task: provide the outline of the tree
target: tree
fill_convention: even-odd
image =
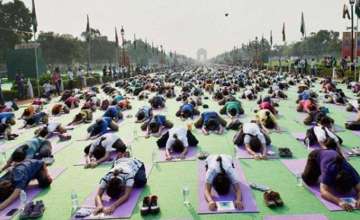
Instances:
[[[9,49],[13,49],[15,45],[24,41],[26,42],[32,38],[31,29],[31,13],[21,0],[15,0],[12,2],[2,3],[4,2],[0,1],[0,28],[1,26],[0,33],[0,63],[4,63],[6,59],[6,54]]]

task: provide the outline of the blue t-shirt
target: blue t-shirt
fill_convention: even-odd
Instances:
[[[116,106],[109,106],[107,110],[106,111],[103,116],[106,117],[108,117],[113,118],[118,116],[120,109]]]
[[[39,152],[41,146],[44,141],[44,140],[37,137],[35,137],[31,139],[27,141],[26,140],[26,145],[28,145],[28,149],[26,151],[26,157],[27,159],[31,159],[34,158],[35,154]]]
[[[194,108],[195,107],[191,104],[185,104],[181,107],[181,111],[183,112],[187,111],[191,113],[193,112]]]
[[[210,112],[206,112],[202,113],[202,117],[204,124],[207,124],[210,119],[216,119],[218,116],[219,115],[215,112],[209,111]]]
[[[124,97],[120,95],[118,95],[114,97],[113,101],[117,103],[124,99]]]
[[[150,123],[154,122],[158,125],[161,126],[165,125],[166,121],[166,117],[163,115],[158,115],[154,116]]]
[[[303,91],[303,92],[299,94],[299,99],[302,100],[306,100],[310,99],[310,91],[308,90],[307,90]]]
[[[5,124],[7,121],[15,117],[15,114],[11,112],[4,112],[0,113],[0,122]]]
[[[338,165],[336,163],[336,158],[338,157],[338,153],[336,151],[332,150],[320,150],[317,159],[321,171],[320,182],[326,185],[331,187],[335,187],[335,180],[337,175],[339,171]],[[360,179],[359,175],[355,169],[345,160],[343,160],[343,161],[340,165],[340,169],[345,171],[351,177],[352,185],[353,186],[355,187],[359,182],[360,184]]]
[[[23,190],[25,190],[29,182],[33,179],[37,178],[39,172],[42,168],[44,164],[44,162],[40,160],[26,160],[15,166],[11,172],[12,172],[12,182],[15,188]]]
[[[27,121],[30,122],[28,121],[33,122],[29,124],[39,124],[41,120],[46,114],[43,112],[38,112],[40,113],[36,113]]]

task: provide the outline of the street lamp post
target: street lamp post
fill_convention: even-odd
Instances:
[[[125,66],[125,41],[124,34],[125,36],[125,31],[122,25],[121,29],[122,45],[122,65]]]
[[[349,2],[351,6],[351,70],[353,71],[355,70],[354,66],[355,68],[354,59],[354,6],[355,0],[349,0]]]

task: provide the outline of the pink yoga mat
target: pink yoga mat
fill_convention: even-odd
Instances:
[[[270,216],[265,216],[263,220],[327,220],[329,219],[325,216],[321,214],[306,214],[304,215],[288,215]]]
[[[113,219],[126,218],[130,218],[135,207],[143,190],[143,188],[134,188],[131,194],[129,199],[115,210],[115,211],[112,215],[106,216],[101,217],[101,219]],[[96,195],[97,191],[97,189],[89,195],[85,200],[81,207],[86,208],[90,208],[95,209],[95,204],[94,199]],[[106,207],[112,204],[113,202],[109,197],[104,194],[103,203],[105,207]],[[152,167],[153,166],[149,166],[145,165],[145,169],[148,177],[151,171]],[[99,218],[95,216],[94,217],[88,216],[90,217],[80,218],[73,218],[74,220],[77,219],[99,219]]]
[[[236,158],[241,159],[254,159],[246,150],[244,145],[240,146],[235,146],[236,150]],[[267,152],[272,151],[276,154],[272,155],[269,155],[268,153],[268,159],[275,159],[279,158],[277,152],[274,151],[274,147],[271,145],[269,146],[267,146]]]
[[[198,188],[199,186],[198,195],[199,202],[198,211],[199,214],[210,214],[233,213],[250,213],[259,212],[257,207],[256,202],[253,196],[250,188],[242,171],[238,161],[235,161],[234,165],[237,172],[240,178],[240,186],[243,200],[244,210],[220,211],[210,211],[208,208],[208,204],[206,200],[204,195],[205,189],[205,174],[206,176],[205,161],[200,161],[198,165]],[[235,197],[234,193],[230,193],[225,196],[221,196],[217,195],[213,189],[212,193],[215,201],[234,201]]]
[[[196,160],[197,153],[198,151],[197,147],[188,147],[188,151],[186,155],[185,159],[176,159],[179,158],[180,154],[176,153],[172,153],[173,159],[171,160],[166,160],[165,151],[165,149],[159,149],[159,158],[158,162],[172,162],[189,161]]]
[[[20,199],[18,199],[15,201],[9,206],[0,212],[0,219],[3,220],[9,220],[14,216],[18,213],[16,212],[11,216],[7,216],[7,213],[13,209],[17,209],[20,208]],[[28,201],[32,201],[42,190],[41,188],[32,187],[26,190],[27,196]],[[65,168],[49,168],[49,172],[52,178],[55,179],[62,173],[67,169]]]
[[[282,162],[289,170],[291,172],[295,175],[297,175],[303,172],[306,165],[306,159],[297,159],[293,160],[282,160]],[[343,209],[337,205],[326,200],[321,197],[319,185],[315,186],[309,186],[305,185],[305,187],[317,197],[330,211],[342,211]],[[352,193],[345,195],[336,194],[338,195],[336,196],[343,197],[354,197],[356,200],[356,195],[353,191]]]
[[[113,152],[110,152],[110,158],[106,161],[101,164],[109,164],[113,163],[117,156],[117,153],[115,151],[111,151]],[[77,164],[74,164],[74,166],[84,166],[86,164],[85,157],[82,157]]]

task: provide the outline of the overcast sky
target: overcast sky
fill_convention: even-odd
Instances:
[[[124,25],[126,37],[132,39],[135,32],[137,37],[146,38],[150,41],[154,41],[155,45],[163,44],[166,51],[171,49],[195,58],[197,48],[205,48],[208,52],[209,58],[227,50],[232,49],[234,45],[240,45],[247,42],[256,36],[269,38],[272,29],[275,43],[281,43],[282,22],[286,22],[286,30],[288,43],[300,39],[300,22],[301,10],[305,13],[306,28],[308,33],[324,29],[343,31],[350,21],[342,19],[342,6],[349,1],[341,0],[204,0],[36,0],[36,6],[38,18],[39,30],[46,31],[53,31],[59,33],[66,33],[79,36],[86,26],[86,14],[89,14],[91,26],[100,30],[102,34],[107,35],[110,40],[114,40],[114,27]],[[27,6],[31,8],[31,0],[24,0]],[[225,17],[224,13],[230,13],[229,17]]]

